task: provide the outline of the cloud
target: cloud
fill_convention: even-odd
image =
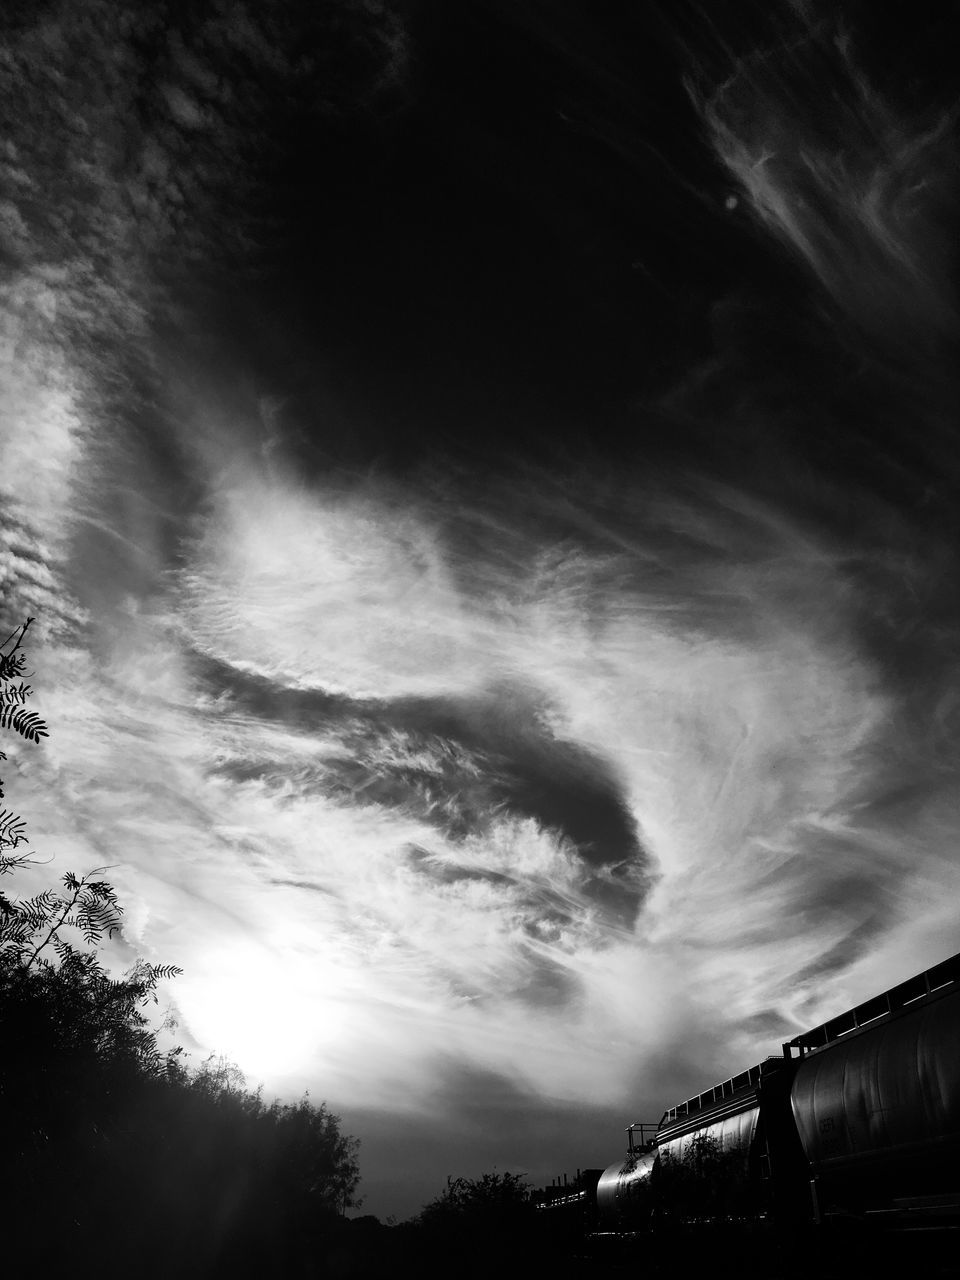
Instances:
[[[828,972],[842,970],[898,920],[897,903],[921,868],[871,840],[862,823],[862,794],[897,700],[862,642],[842,560],[828,540],[784,513],[717,491],[696,507],[628,483],[596,502],[583,478],[578,499],[538,506],[527,488],[488,501],[525,513],[512,529],[502,517],[477,591],[453,552],[462,529],[441,527],[422,491],[408,503],[417,535],[391,540],[398,503],[364,490],[347,498],[257,475],[199,519],[164,613],[139,612],[102,660],[49,656],[52,783],[71,796],[70,827],[95,837],[98,861],[123,861],[143,944],[187,968],[176,999],[190,1033],[203,1044],[247,1054],[251,1071],[323,1076],[350,1106],[405,1088],[412,1107],[450,1055],[571,1100],[586,1088],[612,1101],[650,1047],[683,1036],[686,1022],[749,1021],[779,998],[797,1001]],[[417,638],[437,632],[450,637],[447,664]],[[597,1047],[558,1058],[558,1036]],[[146,908],[162,882],[169,906],[159,917]],[[259,1010],[274,1030],[255,1051]],[[250,990],[250,1019],[241,1018],[238,992]],[[356,572],[338,567],[355,553]]]
[[[115,617],[119,628],[97,655],[51,647],[38,656],[52,737],[35,782],[60,802],[32,828],[91,863],[117,863],[131,910],[130,944],[185,967],[175,998],[186,1030],[197,1043],[238,1055],[251,1073],[304,1084],[318,1074],[345,1106],[375,1106],[386,1093],[417,1110],[455,1059],[562,1099],[622,1097],[643,1061],[690,1036],[754,1035],[759,1010],[786,1026],[831,973],[842,973],[900,926],[937,850],[909,856],[871,830],[872,790],[901,698],[862,636],[865,607],[834,538],[795,513],[701,479],[697,495],[680,498],[657,485],[581,473],[576,495],[525,478],[464,504],[458,523],[427,492],[311,489],[245,463],[197,516],[169,591]],[[495,513],[470,564],[458,552],[482,510]],[[583,1048],[572,1058],[555,1047],[571,1035]]]
[[[714,148],[731,173],[763,229],[780,240],[811,269],[847,319],[884,343],[910,344],[910,362],[955,329],[957,317],[948,264],[952,254],[944,213],[952,195],[949,184],[950,114],[907,121],[873,88],[858,60],[854,38],[834,18],[814,23],[798,12],[773,43],[740,59],[727,81],[701,98],[701,105]],[[825,92],[832,94],[829,114],[815,109]]]
[[[179,363],[150,352],[162,412],[99,382],[104,368],[62,327],[44,335],[35,318],[67,297],[75,283],[26,265],[5,297],[7,409],[0,419],[0,466],[10,489],[1,524],[4,608],[40,615],[30,653],[50,743],[12,748],[8,784],[42,854],[56,852],[55,871],[108,864],[128,913],[118,965],[138,952],[185,968],[173,991],[183,1037],[197,1052],[222,1051],[271,1088],[320,1090],[348,1113],[452,1117],[468,1092],[502,1115],[584,1104],[629,1118],[636,1100],[652,1110],[745,1066],[782,1038],[957,948],[958,833],[954,472],[934,348],[949,322],[934,213],[941,132],[904,126],[878,101],[841,45],[829,53],[830,78],[846,76],[839,142],[787,110],[772,51],[744,61],[726,85],[703,99],[706,127],[751,211],[750,236],[773,238],[812,279],[779,299],[732,298],[714,313],[718,352],[661,406],[635,413],[627,438],[594,445],[591,425],[548,465],[505,456],[474,475],[442,455],[425,467],[303,470],[301,435],[322,447],[338,423],[257,412],[257,395],[232,391],[237,370],[214,359],[192,383]],[[171,55],[183,129],[205,90],[204,60],[179,45]],[[115,286],[142,307],[140,264]],[[906,335],[893,369],[877,357]]]

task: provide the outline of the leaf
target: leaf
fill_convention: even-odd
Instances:
[[[15,847],[27,839],[24,833],[25,821],[11,811],[0,810],[0,845]]]
[[[35,742],[39,742],[41,737],[49,736],[47,728],[42,719],[36,713],[17,706],[5,705],[0,708],[0,728],[11,728],[26,738]]]
[[[26,701],[33,693],[33,689],[21,681],[19,685],[9,686],[0,689],[0,704],[5,704],[24,705]]]
[[[15,651],[8,655],[0,655],[0,679],[9,679],[16,675],[22,674],[25,663],[25,655]]]

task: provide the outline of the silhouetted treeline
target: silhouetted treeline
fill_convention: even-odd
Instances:
[[[120,927],[123,909],[100,868],[82,877],[66,873],[59,888],[46,888],[28,898],[0,890],[0,1191],[8,1261],[32,1259],[34,1269],[53,1264],[83,1275],[121,1268],[140,1277],[344,1276],[376,1274],[358,1256],[353,1240],[360,1235],[341,1215],[356,1203],[358,1142],[342,1133],[338,1116],[305,1098],[295,1103],[265,1102],[258,1091],[247,1090],[239,1069],[213,1058],[194,1071],[185,1067],[180,1049],[163,1052],[147,1013],[160,980],[178,975],[176,967],[139,961],[120,979],[104,969],[96,947]],[[0,726],[36,744],[48,733],[39,717],[25,708],[33,690],[21,680],[27,620],[0,645]],[[9,877],[35,863],[21,848],[27,843],[23,819],[5,807],[0,810],[0,876]]]
[[[569,1268],[577,1263],[575,1246],[537,1211],[528,1182],[521,1174],[488,1172],[475,1179],[460,1177],[450,1179],[442,1193],[424,1207],[416,1217],[396,1228],[396,1250],[411,1270],[428,1277],[447,1276],[454,1265],[457,1275],[465,1279],[545,1273],[557,1279],[574,1274]]]
[[[190,1073],[173,1055],[159,1055],[142,1028],[131,1025],[127,1036],[99,1016],[105,1003],[70,963],[32,974],[5,962],[0,967],[0,1086],[4,1119],[3,1204],[18,1232],[50,1242],[77,1258],[106,1246],[113,1257],[126,1257],[139,1275],[233,1276],[253,1274],[326,1275],[322,1256],[344,1206],[352,1202],[358,1179],[355,1142],[341,1133],[337,1117],[306,1099],[294,1104],[268,1103],[242,1086],[237,1070],[213,1061]]]
[[[2,1202],[8,1219],[25,1240],[43,1240],[79,1260],[91,1251],[129,1259],[139,1275],[240,1276],[258,1273],[313,1276],[343,1273],[328,1267],[328,1254],[340,1248],[343,1209],[354,1203],[358,1179],[357,1142],[341,1132],[338,1118],[322,1104],[265,1102],[259,1092],[248,1091],[237,1068],[211,1059],[197,1070],[187,1070],[178,1051],[162,1053],[144,1010],[154,991],[158,970],[141,962],[120,980],[110,977],[94,954],[53,934],[49,959],[39,948],[10,943],[22,904],[7,898],[5,947],[0,953],[0,1102],[3,1117],[0,1168]],[[48,893],[40,897],[51,909],[39,932],[55,927],[72,895]],[[25,904],[38,914],[36,897]]]

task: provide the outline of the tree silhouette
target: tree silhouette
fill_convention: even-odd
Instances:
[[[416,1266],[423,1274],[447,1274],[452,1256],[458,1257],[458,1271],[467,1276],[487,1276],[498,1267],[513,1274],[544,1260],[544,1242],[537,1229],[540,1224],[531,1196],[531,1189],[523,1175],[492,1171],[473,1179],[462,1177],[448,1179],[446,1188],[406,1226],[406,1233]]]
[[[461,1177],[449,1179],[445,1191],[421,1210],[419,1221],[425,1225],[452,1223],[460,1230],[466,1224],[474,1223],[488,1225],[493,1221],[527,1214],[530,1209],[530,1187],[523,1175],[508,1173],[489,1172],[474,1180]]]
[[[96,949],[121,929],[123,910],[102,866],[22,899],[0,893],[0,1156],[0,1201],[21,1239],[56,1241],[78,1259],[124,1251],[141,1276],[233,1277],[257,1274],[325,1275],[327,1253],[342,1251],[343,1211],[358,1204],[357,1140],[341,1133],[339,1117],[305,1097],[296,1103],[264,1102],[259,1091],[246,1090],[242,1072],[221,1058],[210,1058],[196,1071],[187,1070],[179,1047],[163,1052],[147,1012],[161,981],[180,975],[179,967],[139,960],[120,978],[110,976]],[[30,618],[0,645],[0,726],[36,744],[48,733],[41,719],[25,709],[33,690],[22,681],[25,662],[22,646]],[[23,818],[7,809],[0,810],[0,876],[31,865]]]
[[[113,886],[97,876],[107,868],[100,867],[79,878],[71,871],[61,877],[65,892],[47,888],[26,899],[14,901],[0,891],[0,961],[5,977],[36,967],[59,971],[64,968],[62,983],[83,984],[87,997],[92,997],[94,1008],[105,1016],[109,1025],[115,1024],[118,1011],[140,1030],[147,1022],[135,1009],[154,996],[158,981],[179,975],[183,971],[174,965],[152,965],[141,959],[122,980],[111,980],[90,951],[79,950],[69,937],[77,935],[87,949],[120,930],[123,911]],[[35,744],[50,734],[45,723],[36,713],[27,711],[25,704],[34,691],[28,684],[11,682],[23,674],[26,658],[21,645],[34,618],[29,617],[0,644],[0,728],[11,729]],[[0,875],[8,874],[32,862],[28,854],[8,854],[27,842],[24,819],[6,808],[0,812]]]

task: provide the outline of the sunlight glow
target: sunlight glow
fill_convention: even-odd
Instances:
[[[343,1020],[334,1001],[323,998],[322,983],[299,974],[290,956],[252,940],[202,956],[203,971],[192,981],[188,980],[177,994],[195,1035],[214,1052],[240,1067],[253,1085],[294,1074],[311,1062],[321,1066],[323,1045],[335,1040]]]

